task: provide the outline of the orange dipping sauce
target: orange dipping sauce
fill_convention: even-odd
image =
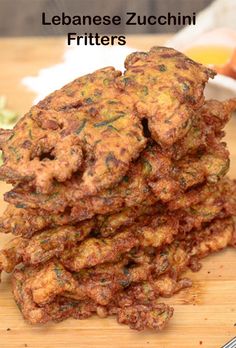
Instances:
[[[196,61],[205,65],[213,65],[211,66],[223,65],[227,64],[230,61],[234,51],[234,49],[229,47],[215,46],[208,46],[202,45],[204,46],[198,46],[192,47],[186,50],[185,53],[187,56]]]
[[[196,61],[210,67],[219,73],[236,79],[236,31],[229,29],[223,28],[219,28],[209,32],[204,33],[193,42],[184,48],[184,52],[187,56]]]

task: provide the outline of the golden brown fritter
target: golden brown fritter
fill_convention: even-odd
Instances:
[[[224,249],[227,245],[231,245],[234,237],[234,221],[232,217],[213,220],[209,225],[201,230],[195,230],[184,236],[180,233],[177,237],[171,244],[162,249],[156,255],[154,262],[156,266],[155,269],[155,273],[160,276],[167,273],[172,276],[176,277],[185,270],[187,266],[194,270],[199,270],[199,265],[197,261],[200,258],[205,257],[211,253]]]
[[[79,246],[67,251],[61,255],[60,259],[65,267],[71,270],[78,271],[82,269],[94,266],[101,263],[110,262],[114,262],[118,260],[122,254],[126,253],[134,247],[138,245],[138,240],[131,231],[127,230],[120,233],[111,238],[103,238],[99,239],[93,238],[88,239],[81,243]]]
[[[11,233],[15,235],[20,235],[29,239],[34,233],[47,229],[51,229],[60,226],[77,224],[77,219],[70,214],[70,212],[66,212],[59,214],[48,214],[44,211],[40,211],[36,209],[29,209],[17,208],[13,205],[9,205],[0,219],[0,233]],[[109,215],[98,215],[89,221],[93,220],[96,227],[101,235],[106,236],[113,234],[120,227],[132,224],[136,219],[137,217],[145,215],[152,215],[162,211],[163,207],[160,204],[156,203],[153,205],[140,205],[124,209],[117,213]]]
[[[2,270],[9,273],[13,271],[16,265],[17,265],[22,262],[24,250],[28,243],[28,241],[20,237],[16,237],[9,242],[5,245],[4,249],[1,250],[0,255],[0,275]]]
[[[163,153],[158,147],[152,146],[143,152],[139,160],[130,167],[129,173],[123,177],[121,184],[116,188],[102,191],[99,196],[95,196],[87,198],[78,202],[77,192],[78,182],[78,177],[75,177],[67,183],[62,184],[58,183],[50,195],[45,195],[39,194],[33,191],[26,186],[21,186],[5,195],[6,199],[19,207],[32,208],[36,208],[40,207],[50,211],[61,212],[68,206],[74,206],[74,216],[69,216],[69,207],[66,214],[51,214],[47,218],[52,225],[58,220],[58,224],[69,223],[78,219],[87,219],[93,216],[94,213],[100,213],[104,214],[119,210],[123,206],[131,203],[129,197],[138,184],[138,189],[134,191],[137,198],[141,195],[139,201],[143,199],[148,200],[152,203],[155,199],[146,193],[151,189],[164,201],[167,201],[177,194],[179,189],[178,184],[170,177],[170,167],[178,165],[178,161],[173,163],[173,159],[180,159],[182,155],[188,153],[194,155],[197,149],[211,148],[213,153],[219,153],[220,157],[225,155],[225,161],[228,154],[219,144],[219,140],[222,136],[221,130],[225,123],[229,118],[236,105],[236,100],[230,100],[225,102],[209,101],[205,103],[201,110],[201,117],[196,118],[192,127],[186,136],[180,142],[175,144],[172,150],[169,148]],[[192,166],[198,167],[196,159],[189,157],[181,162],[184,167],[189,167],[189,160],[193,160]],[[128,203],[124,202],[123,195],[128,193],[127,197]],[[44,224],[39,217],[32,222],[39,220],[38,224]],[[222,171],[227,170],[228,161]],[[156,177],[158,172],[158,181],[152,182]],[[209,180],[216,180],[213,174]],[[210,158],[206,156],[206,160],[210,161]],[[41,214],[45,215],[43,209]],[[40,209],[36,214],[40,214]]]
[[[79,242],[84,239],[91,228],[91,224],[83,224],[76,226],[63,227],[45,231],[40,234],[33,236],[30,240],[22,238],[22,246],[17,253],[15,260],[20,260],[27,264],[37,264],[45,262],[55,256],[59,258],[64,265],[69,269],[76,271],[102,263],[116,261],[123,254],[127,252],[136,246],[147,247],[147,246],[158,247],[166,243],[170,243],[173,239],[174,235],[178,232],[178,219],[170,216],[161,215],[156,217],[151,216],[147,221],[142,221],[138,224],[125,228],[119,233],[112,237],[106,238],[96,238],[92,237],[85,239],[80,245]],[[8,248],[5,248],[2,253],[7,253]],[[11,258],[10,257],[10,263],[13,264]]]
[[[133,238],[136,239],[136,243],[131,243],[130,247],[133,248],[136,244],[143,248],[150,247],[159,247],[171,243],[178,234],[182,235],[183,240],[192,229],[199,230],[206,224],[217,218],[223,219],[232,215],[236,215],[236,182],[230,180],[226,178],[216,185],[203,186],[186,194],[187,198],[177,198],[175,202],[175,209],[172,214],[162,206],[151,206],[150,214],[146,214],[148,210],[144,210],[144,215],[140,214],[140,209],[137,216],[133,215],[131,221],[129,213],[126,222],[125,217],[127,212],[115,214],[107,217],[101,216],[97,220],[95,219],[82,222],[74,226],[64,226],[48,229],[29,238],[15,238],[2,249],[0,253],[0,269],[10,273],[18,263],[23,262],[26,264],[37,264],[42,263],[56,256],[63,259],[75,260],[79,259],[79,262],[86,262],[93,259],[100,263],[103,257],[109,257],[109,250],[116,253],[117,251],[114,237],[110,238],[101,238],[101,237],[114,235],[114,233],[121,232],[120,236],[133,234]],[[87,238],[80,246],[79,243],[91,233],[96,233],[96,238]],[[82,251],[77,255],[78,250]],[[106,221],[105,226],[102,221]]]
[[[95,219],[97,228],[101,236],[106,237],[114,234],[119,229],[124,227],[129,226],[136,222],[138,218],[142,217],[144,218],[150,216],[155,216],[160,214],[164,211],[164,207],[160,204],[156,203],[152,205],[145,205],[149,202],[143,202],[143,205],[140,205],[132,207],[126,208],[117,213],[106,215],[96,215]]]
[[[78,286],[82,288],[83,292],[86,296],[94,301],[98,304],[103,305],[109,305],[113,300],[115,295],[121,291],[127,288],[130,284],[139,282],[147,279],[151,272],[152,266],[148,257],[145,257],[146,259],[145,263],[140,264],[132,263],[132,265],[128,262],[132,259],[127,256],[119,262],[114,264],[106,264],[100,265],[90,269],[84,270],[73,274],[79,285]],[[77,299],[77,293],[74,295],[66,292],[65,296],[72,297]]]
[[[77,292],[79,298],[79,293],[82,300],[87,296],[82,290],[81,287],[79,288],[77,283],[74,279],[70,272],[66,271],[60,263],[56,261],[52,261],[47,264],[43,265],[39,270],[34,273],[33,277],[29,277],[27,281],[27,286],[32,293],[32,297],[34,302],[40,305],[52,302],[55,297],[60,294],[65,292],[72,293]]]
[[[231,218],[224,219],[220,219],[215,221],[211,224],[204,230],[194,234],[195,239],[194,244],[191,240],[192,248],[191,252],[191,256],[196,256],[196,255],[200,258],[204,257],[210,254],[210,253],[218,251],[225,248],[227,245],[231,245],[232,239],[234,235],[234,231],[235,227],[234,220]]]
[[[203,149],[209,147],[214,147],[216,141],[224,136],[224,132],[222,130],[231,117],[232,112],[236,110],[236,98],[223,101],[211,100],[206,100],[203,105],[200,109],[196,114],[192,122],[191,128],[185,136],[170,147],[165,147],[165,152],[170,154],[173,158],[178,159],[182,157],[187,154],[194,154],[197,149]]]
[[[120,84],[125,91],[135,100],[135,105],[139,115],[145,116],[148,121],[148,125],[152,138],[156,141],[170,146],[177,140],[183,137],[189,129],[194,115],[193,111],[200,108],[204,102],[203,89],[209,77],[213,78],[215,74],[210,70],[198,65],[178,52],[170,48],[158,47],[153,47],[149,53],[140,52],[132,53],[126,58],[125,65],[126,70],[124,74],[120,79]]]
[[[31,239],[17,237],[8,242],[4,249],[0,250],[0,272],[4,270],[9,273],[15,268],[15,266],[22,262],[33,265],[35,264],[42,263],[55,256],[59,256],[67,248],[71,248],[84,239],[90,232],[94,224],[92,220],[88,221],[85,221],[75,226],[66,226],[44,231],[41,233],[36,235]]]
[[[188,241],[182,240],[176,240],[171,244],[158,251],[152,263],[153,267],[151,271],[151,277],[144,281],[136,284],[132,284],[125,292],[118,294],[118,302],[120,306],[150,303],[155,303],[158,297],[170,297],[177,292],[187,287],[191,287],[192,281],[187,278],[181,278],[182,273],[189,267],[193,271],[198,271],[202,267],[198,260],[214,252],[224,249],[227,245],[231,245],[234,232],[234,224],[233,219],[229,218],[224,220],[219,219],[210,224],[210,226],[200,231],[196,231],[188,235]]]
[[[33,301],[37,304],[41,306],[55,301],[58,295],[77,300],[92,300],[96,303],[102,305],[109,305],[109,303],[113,301],[115,294],[127,287],[134,282],[139,282],[147,279],[151,271],[152,266],[148,257],[146,256],[146,260],[144,264],[128,265],[128,258],[123,258],[123,260],[116,264],[106,264],[92,268],[88,270],[83,270],[77,273],[71,273],[66,270],[61,263],[55,259],[38,267],[33,267],[25,268],[24,273],[27,273],[27,280],[25,286],[32,296]]]
[[[164,304],[160,303],[155,305],[143,305],[129,306],[121,308],[118,308],[117,313],[117,319],[118,323],[127,324],[132,329],[140,331],[145,329],[145,328],[157,330],[161,330],[165,328],[170,319],[173,315],[173,308],[169,307]]]
[[[51,320],[56,321],[60,321],[70,317],[77,319],[84,319],[89,317],[95,313],[102,318],[106,317],[109,314],[113,315],[116,314],[118,322],[121,322],[139,330],[146,328],[160,329],[164,328],[171,317],[173,313],[173,308],[163,304],[144,306],[130,306],[125,308],[121,308],[113,306],[101,306],[90,300],[78,301],[63,297],[57,296],[54,301],[43,306],[38,306],[33,300],[32,295],[27,286],[28,275],[33,272],[27,269],[22,271],[15,271],[13,275],[13,292],[15,300],[25,319],[32,324],[45,323]],[[124,321],[124,313],[126,309],[129,314]],[[139,314],[134,318],[131,312]],[[148,307],[150,314],[146,312]]]
[[[145,225],[146,224],[138,224],[136,229],[135,234],[139,240],[139,245],[142,247],[152,247],[157,248],[162,246],[162,245],[171,243],[174,237],[179,231],[179,220],[177,215],[176,217],[169,215],[164,215],[151,217],[149,224]]]
[[[224,249],[227,245],[231,245],[231,242],[234,235],[234,231],[235,227],[234,221],[232,217],[228,217],[226,218],[213,220],[208,226],[201,230],[196,230],[186,235],[182,241],[181,235],[179,235],[180,245],[192,257],[197,257],[199,258],[204,257],[214,252]]]
[[[35,235],[32,239],[28,240],[28,243],[24,250],[23,257],[25,263],[35,264],[42,263],[46,261],[54,256],[58,256],[62,254],[66,249],[70,249],[80,242],[84,240],[89,234],[94,226],[94,223],[91,219],[74,226],[65,226],[56,228],[52,230],[46,230],[39,234]]]
[[[176,200],[169,204],[168,209],[174,209],[175,213],[180,213],[180,229],[183,234],[189,232],[192,228],[200,230],[202,226],[216,218],[221,218],[228,217],[232,215],[236,215],[236,182],[224,177],[220,182],[215,185],[205,185],[200,188],[194,189],[188,192],[183,196],[177,197]]]
[[[126,228],[119,233],[112,237],[104,238],[89,238],[76,247],[71,250],[67,250],[60,256],[60,260],[65,267],[69,269],[77,272],[82,269],[94,266],[101,263],[117,261],[121,255],[132,250],[135,246],[147,247],[149,246],[154,247],[158,247],[166,243],[170,243],[173,239],[174,234],[178,233],[178,219],[173,217],[165,216],[162,216],[152,219],[148,227],[142,224],[138,225],[133,225],[130,227]]]
[[[158,249],[154,258],[147,258],[145,262],[142,261],[141,265],[146,263],[146,278],[141,272],[141,277],[137,278],[132,278],[133,282],[128,284],[128,290],[118,295],[118,301],[119,305],[135,304],[139,303],[143,304],[150,300],[156,299],[160,296],[165,297],[169,297],[184,288],[190,287],[192,283],[189,279],[180,277],[183,272],[189,267],[196,272],[200,267],[198,260],[212,253],[220,250],[231,244],[234,232],[234,223],[231,217],[226,219],[217,219],[211,223],[208,227],[202,229],[200,232],[195,230],[189,234],[186,242],[181,234],[177,235],[177,239],[168,245]],[[130,269],[126,266],[126,273],[129,274]],[[207,252],[201,252],[207,248]],[[139,283],[136,282],[139,278]],[[145,281],[140,281],[142,279]]]
[[[40,305],[44,305],[47,303],[53,302],[58,295],[59,295],[77,300],[85,300],[92,299],[96,303],[102,305],[109,305],[109,303],[113,301],[115,294],[127,287],[134,282],[139,282],[147,279],[151,271],[151,264],[133,265],[130,267],[126,264],[129,262],[125,259],[117,264],[106,264],[87,270],[80,271],[79,273],[71,273],[65,269],[61,263],[56,260],[53,260],[34,269],[33,275],[28,278],[27,283],[27,288],[30,289],[34,302]]]
[[[169,201],[192,186],[207,181],[214,183],[221,179],[227,172],[229,165],[229,154],[225,147],[224,143],[219,143],[215,146],[196,155],[188,156],[171,164],[169,157],[165,156],[160,149],[156,145],[150,146],[145,150],[140,158],[125,176],[119,185],[105,191],[98,196],[88,197],[82,200],[78,199],[76,195],[76,181],[71,180],[70,184],[61,184],[55,189],[51,195],[46,195],[36,194],[24,186],[19,186],[6,194],[4,199],[20,208],[36,208],[39,206],[47,210],[55,212],[61,212],[67,209],[77,221],[91,218],[96,214],[106,214],[118,211],[125,207],[137,206],[145,201],[145,205],[151,205],[160,200]]]
[[[61,320],[69,316],[80,318],[88,317],[96,312],[103,317],[109,314],[118,314],[118,322],[124,322],[137,329],[142,329],[146,327],[162,327],[163,318],[169,319],[172,315],[173,310],[158,304],[156,299],[160,296],[168,297],[185,287],[191,286],[191,281],[180,276],[188,266],[193,267],[194,262],[196,270],[196,262],[194,258],[204,257],[208,254],[224,248],[231,241],[233,230],[233,219],[215,220],[209,227],[199,232],[190,233],[188,240],[176,241],[158,252],[153,260],[149,261],[152,267],[144,269],[142,265],[134,267],[128,265],[124,258],[120,263],[100,266],[71,275],[62,265],[55,260],[39,267],[30,267],[13,273],[13,294],[25,319],[32,323],[46,322],[50,320]],[[207,253],[203,247],[204,240],[208,248]],[[157,321],[153,321],[153,314]],[[128,288],[125,292],[123,287]],[[164,307],[167,312],[163,311]]]
[[[27,269],[25,270],[16,270],[13,275],[12,280],[13,294],[17,304],[23,316],[28,322],[32,324],[45,323],[51,320],[56,321],[60,321],[69,317],[72,317],[78,319],[84,319],[89,317],[96,312],[99,307],[91,301],[77,301],[70,299],[61,297],[57,297],[54,302],[40,307],[33,301],[32,295],[28,287],[27,282],[28,278],[34,274],[34,270]],[[101,312],[100,310],[98,314]]]
[[[26,181],[33,182],[38,191],[48,193],[53,185],[53,179],[62,182],[70,178],[75,171],[81,180],[77,190],[77,196],[83,197],[87,195],[95,194],[103,188],[109,187],[120,180],[127,170],[131,161],[136,158],[145,145],[146,140],[142,133],[141,120],[147,117],[152,138],[161,143],[170,145],[186,134],[191,124],[194,109],[200,108],[204,101],[203,94],[204,86],[209,77],[214,77],[214,72],[192,61],[180,53],[172,49],[155,47],[148,53],[132,53],[126,60],[126,72],[123,76],[112,68],[105,68],[80,78],[53,93],[31,109],[18,123],[10,135],[3,130],[1,137],[1,145],[5,160],[0,172],[2,178],[12,183]]]
[[[136,158],[145,145],[146,140],[142,133],[141,123],[135,114],[133,106],[126,98],[125,103],[119,89],[116,85],[116,80],[120,73],[111,68],[105,68],[80,78],[52,94],[35,106],[18,123],[2,144],[3,153],[6,160],[0,171],[2,178],[11,182],[22,181],[33,181],[37,189],[42,192],[49,192],[53,185],[53,179],[64,181],[70,178],[73,173],[77,172],[80,182],[77,193],[83,196],[96,193],[99,189],[107,187],[119,181],[127,170],[131,161]]]
[[[75,207],[75,210],[81,211],[81,219],[90,218],[93,214],[98,213],[104,214],[110,212],[120,210],[125,203],[125,199],[128,199],[134,189],[137,190],[135,206],[141,201],[148,196],[148,187],[147,183],[151,178],[155,178],[156,175],[163,176],[169,173],[171,164],[170,159],[162,154],[161,150],[156,146],[149,146],[143,153],[138,161],[134,163],[129,172],[123,178],[119,185],[104,191],[97,196],[88,197],[81,200],[77,197],[77,193],[76,188],[78,184],[78,178],[74,177],[69,182],[58,184],[54,189],[50,195],[37,194],[25,185],[20,185],[5,195],[5,199],[19,207],[31,208],[36,208],[40,207],[46,210],[57,212],[62,211],[68,206]],[[139,201],[137,195],[137,194],[141,189]],[[75,213],[77,216],[78,212]]]
[[[0,253],[0,271],[12,272],[16,265],[22,262],[26,264],[36,265],[47,261],[56,256],[59,257],[62,262],[67,268],[79,270],[83,268],[94,266],[101,263],[117,261],[122,254],[126,253],[138,244],[138,241],[134,234],[128,230],[122,232],[116,235],[112,238],[102,238],[100,239],[91,237],[78,244],[77,243],[84,239],[86,234],[90,233],[91,223],[89,222],[76,227],[72,226],[58,228],[53,230],[48,230],[34,236],[30,239],[17,237],[7,244],[5,248]]]
[[[122,292],[117,295],[117,302],[119,306],[124,307],[128,305],[132,305],[153,303],[157,303],[158,297],[170,297],[181,290],[192,286],[192,281],[187,278],[179,278],[168,274],[164,274],[154,278],[152,277],[145,281],[135,284],[131,284],[127,291]]]
[[[121,185],[121,189],[115,189],[100,192],[99,196],[95,196],[81,200],[79,206],[78,203],[77,189],[80,184],[80,179],[77,175],[72,177],[70,181],[63,183],[57,183],[50,195],[43,195],[36,192],[26,185],[21,185],[5,196],[7,200],[20,207],[35,208],[39,207],[50,211],[61,212],[68,206],[75,206],[76,215],[80,214],[82,219],[90,218],[92,215],[91,209],[97,205],[97,213],[102,212],[102,214],[110,212],[112,206],[114,211],[119,209],[124,203],[119,193],[123,191],[131,192],[132,188],[132,181],[135,186],[135,173],[139,170],[139,176],[141,181],[139,185],[139,191],[145,183],[150,181],[157,171],[159,171],[159,178],[164,177],[160,183],[155,183],[154,191],[162,193],[161,198],[167,201],[171,196],[171,192],[175,193],[178,189],[178,185],[170,179],[166,178],[169,174],[171,165],[175,165],[175,161],[188,153],[193,155],[199,148],[200,150],[212,148],[219,152],[219,140],[223,134],[221,130],[229,118],[236,105],[236,99],[223,102],[210,101],[205,103],[195,120],[188,134],[171,148],[167,148],[164,152],[157,147],[151,152],[157,152],[150,162],[150,149],[144,151],[137,163],[132,164],[128,174],[124,176]],[[150,172],[149,162],[155,167],[154,173]],[[162,186],[168,186],[167,194],[163,193]],[[127,176],[131,182],[124,185],[123,181],[127,181]],[[159,163],[157,167],[152,162]],[[144,191],[148,190],[144,186]],[[144,166],[143,171],[140,167]],[[147,175],[149,170],[150,175]]]
[[[194,222],[196,228],[198,223],[205,219],[210,218],[211,213],[214,217],[219,210],[225,209],[229,214],[236,215],[236,182],[224,177],[218,184],[204,184],[196,188],[191,189],[185,193],[178,196],[173,200],[169,202],[167,206],[157,203],[150,205],[146,205],[152,203],[145,201],[142,205],[126,208],[117,213],[105,215],[97,215],[93,221],[96,226],[96,230],[104,237],[111,235],[119,228],[129,225],[135,222],[139,216],[152,215],[163,213],[167,210],[184,210],[188,214],[187,218]],[[9,205],[0,220],[0,231],[4,233],[12,233],[16,235],[21,235],[27,238],[31,237],[36,232],[45,229],[51,229],[60,226],[74,224],[78,220],[67,211],[60,214],[48,214],[41,212],[36,209],[29,209],[17,208],[13,205]]]
[[[0,231],[4,233],[12,233],[16,235],[28,236],[29,237],[34,233],[43,229],[49,226],[53,226],[53,218],[51,214],[46,214],[40,215],[37,209],[27,209],[17,208],[13,205],[9,204],[0,219]],[[61,215],[57,214],[58,226],[63,219],[59,219]]]

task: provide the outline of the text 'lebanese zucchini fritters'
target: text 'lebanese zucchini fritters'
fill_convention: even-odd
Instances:
[[[215,73],[171,48],[155,47],[148,52],[135,52],[126,58],[124,75],[110,66],[77,79],[49,96],[32,108],[16,125],[13,130],[0,130],[0,145],[3,152],[4,162],[0,170],[0,178],[15,186],[3,196],[9,204],[0,220],[0,232],[15,235],[0,252],[0,272],[12,273],[12,285],[14,298],[25,320],[32,324],[63,320],[69,317],[84,319],[96,314],[101,318],[115,316],[118,322],[137,330],[149,329],[162,330],[172,317],[174,309],[160,298],[170,297],[185,288],[191,287],[192,281],[183,273],[190,268],[193,272],[200,271],[202,258],[228,247],[236,247],[236,235],[233,216],[236,216],[236,182],[226,177],[230,163],[223,129],[236,107],[236,99],[221,101],[204,99],[204,88],[208,79],[214,77]]]

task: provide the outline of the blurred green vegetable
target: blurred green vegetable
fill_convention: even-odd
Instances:
[[[19,118],[19,114],[16,112],[12,110],[10,110],[6,108],[7,104],[7,100],[5,96],[0,96],[0,128],[8,129],[13,127],[18,119]],[[0,166],[2,163],[2,154],[0,154]]]
[[[16,122],[19,117],[18,113],[14,111],[10,110],[6,108],[7,101],[5,96],[0,96],[0,128],[12,128]]]

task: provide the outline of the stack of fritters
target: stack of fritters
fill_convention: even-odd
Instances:
[[[236,106],[236,100],[221,102],[214,100],[204,101],[204,87],[209,77],[214,77],[214,72],[192,61],[180,53],[170,48],[154,47],[147,53],[133,53],[126,58],[124,75],[112,68],[105,68],[80,78],[52,94],[35,106],[20,120],[12,131],[1,131],[0,139],[5,162],[0,169],[0,178],[15,186],[5,196],[5,200],[10,203],[0,221],[1,232],[17,235],[0,253],[0,270],[12,273],[14,297],[25,319],[32,323],[44,323],[50,320],[61,320],[70,316],[77,318],[86,318],[96,313],[101,317],[116,315],[118,321],[138,330],[146,328],[162,329],[173,315],[173,308],[160,302],[159,297],[170,297],[176,292],[191,285],[191,280],[182,276],[188,267],[197,272],[201,266],[198,259],[236,243],[233,217],[236,213],[236,183],[225,177],[229,167],[229,155],[225,143],[221,141],[224,134],[222,130]]]

